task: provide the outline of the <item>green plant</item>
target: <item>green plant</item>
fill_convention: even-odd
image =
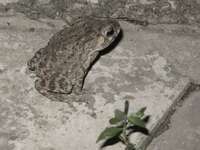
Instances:
[[[128,101],[125,101],[125,107],[124,112],[121,111],[117,109],[114,112],[114,117],[109,120],[109,122],[112,126],[111,127],[107,127],[99,136],[97,140],[97,142],[101,141],[102,140],[106,140],[103,146],[106,146],[108,144],[105,144],[107,142],[109,143],[109,141],[116,141],[114,142],[110,142],[110,143],[114,144],[118,142],[121,142],[126,145],[126,146],[125,150],[136,150],[135,144],[132,144],[129,139],[130,134],[138,131],[143,133],[148,134],[148,131],[145,126],[147,121],[147,118],[149,118],[149,116],[146,116],[144,113],[146,109],[146,107],[141,108],[140,110],[135,113],[130,113],[132,114],[128,115],[129,103]]]

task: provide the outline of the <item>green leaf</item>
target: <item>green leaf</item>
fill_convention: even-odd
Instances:
[[[144,113],[146,109],[146,107],[141,108],[138,112],[135,113],[135,114],[137,117],[142,118],[144,115]]]
[[[109,123],[112,124],[116,124],[122,121],[123,120],[119,120],[118,118],[113,118],[109,120]]]
[[[125,115],[124,112],[121,111],[117,109],[115,111],[115,117],[119,119],[123,119]]]
[[[123,128],[113,127],[108,127],[110,128],[106,128],[99,136],[96,142],[99,142],[100,140],[109,139],[114,137],[121,133],[123,130]]]
[[[111,124],[116,124],[124,120],[125,116],[125,113],[117,109],[115,111],[115,117],[110,119],[109,122]]]
[[[145,128],[145,124],[146,124],[143,120],[136,116],[132,115],[128,117],[128,121],[133,125],[135,125],[140,127]]]

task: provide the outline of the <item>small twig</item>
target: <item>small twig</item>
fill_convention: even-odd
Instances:
[[[125,116],[123,122],[123,130],[122,134],[124,139],[124,142],[127,146],[129,144],[128,137],[126,133],[128,121],[127,118],[129,106],[129,102],[127,101],[125,101],[125,106],[124,110]]]

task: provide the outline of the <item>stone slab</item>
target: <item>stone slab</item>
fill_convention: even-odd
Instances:
[[[131,41],[135,42],[134,43],[134,47],[133,49],[137,55],[144,55],[155,52],[167,59],[167,60],[176,71],[177,72],[183,75],[188,77],[194,82],[199,85],[200,81],[200,75],[199,77],[200,71],[199,67],[200,63],[200,58],[199,60],[200,53],[199,48],[200,50],[200,29],[198,26],[194,25],[149,25],[148,27],[142,28],[145,30],[138,32],[136,31],[134,32],[135,36],[129,34],[125,37],[124,47],[131,47]],[[127,30],[129,30],[133,27],[126,25]],[[145,44],[140,44],[143,43]]]
[[[154,139],[150,145],[148,146],[147,150],[160,150],[162,147],[162,150],[168,150],[172,149],[179,150],[190,150],[188,149],[195,150],[199,150],[200,144],[200,121],[199,116],[200,100],[199,102],[200,96],[200,92],[198,91],[194,91],[196,92],[191,92],[187,97],[186,96],[182,105],[181,103],[181,107],[176,107],[176,111],[170,119],[170,128],[161,135],[155,138]]]
[[[50,37],[57,29],[51,26],[51,28],[45,23],[34,21],[30,24],[37,26],[33,31],[26,27],[22,30],[15,30],[14,22],[12,27],[0,28],[0,125],[0,149],[11,150],[84,150],[97,150],[101,146],[95,142],[101,131],[108,125],[108,121],[113,115],[114,108],[123,109],[125,100],[129,100],[130,104],[130,112],[137,110],[144,106],[148,107],[146,113],[151,116],[150,120],[147,127],[152,134],[161,122],[166,116],[169,110],[184,93],[190,85],[190,80],[178,73],[171,65],[166,58],[160,55],[158,51],[152,51],[144,53],[148,47],[143,41],[144,36],[137,36],[143,31],[138,27],[122,22],[121,23],[125,35],[115,49],[101,56],[91,69],[86,79],[84,88],[96,94],[91,95],[91,99],[84,99],[86,101],[65,103],[59,102],[52,102],[38,93],[34,88],[34,80],[26,71],[26,63],[31,57],[37,49],[45,45]],[[140,134],[134,134],[131,139],[138,147],[145,146],[148,142],[149,138]],[[119,150],[123,149],[123,145],[120,144],[104,148],[107,150]],[[141,41],[138,46],[135,46],[135,42],[132,37]],[[155,39],[155,34],[149,33],[149,41],[153,36]]]

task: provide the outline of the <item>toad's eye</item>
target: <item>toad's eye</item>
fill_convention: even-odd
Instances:
[[[103,32],[104,37],[108,37],[108,38],[113,36],[114,34],[114,28],[112,26],[108,26],[104,28],[103,29],[102,34]]]
[[[113,36],[114,32],[113,28],[109,28],[108,32],[107,30],[106,32],[106,36],[109,37]]]

